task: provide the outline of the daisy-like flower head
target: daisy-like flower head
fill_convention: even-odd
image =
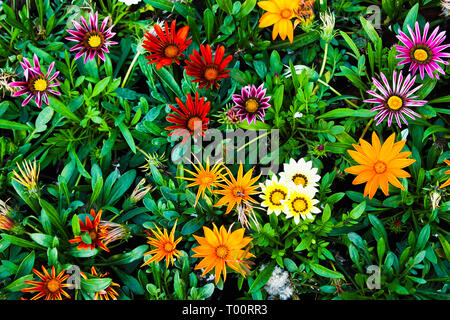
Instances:
[[[67,240],[71,243],[80,243],[77,247],[79,251],[80,250],[95,249],[97,246],[108,252],[110,250],[105,246],[104,240],[108,232],[106,226],[100,225],[100,221],[102,213],[102,209],[96,214],[94,209],[91,209],[90,214],[93,220],[92,222],[88,214],[86,217],[85,223],[80,219],[79,221],[81,233],[86,232],[90,238],[91,242],[87,243],[84,242],[82,236],[77,236],[73,239]]]
[[[36,162],[36,158],[32,163],[30,160],[25,160],[20,164],[16,163],[19,173],[13,170],[13,175],[12,179],[16,181],[22,185],[27,188],[27,189],[31,195],[35,195],[39,193],[39,189],[38,184],[40,169],[40,163],[39,166]]]
[[[215,284],[219,282],[220,276],[223,272],[223,281],[226,281],[226,266],[244,275],[243,269],[249,270],[249,262],[245,260],[255,256],[244,249],[253,239],[250,237],[244,237],[245,229],[241,228],[231,232],[231,226],[227,231],[224,226],[220,226],[220,230],[213,223],[213,231],[207,227],[203,227],[205,237],[193,236],[200,245],[191,249],[196,253],[191,257],[198,257],[203,258],[194,270],[204,269],[202,277],[215,267]]]
[[[198,165],[192,164],[196,172],[191,171],[185,168],[182,169],[188,173],[193,177],[176,177],[178,178],[190,181],[193,181],[185,187],[187,188],[197,186],[198,186],[198,190],[196,200],[194,206],[195,207],[200,197],[204,198],[206,189],[208,189],[212,195],[213,191],[212,188],[216,188],[218,183],[222,182],[222,171],[226,169],[221,161],[215,164],[210,168],[209,158],[207,158],[205,168],[200,162]]]
[[[170,113],[166,118],[167,121],[172,123],[175,125],[164,128],[167,130],[174,130],[168,135],[170,136],[174,135],[183,136],[183,144],[192,134],[196,139],[200,134],[204,135],[203,130],[206,130],[210,119],[207,116],[210,110],[210,101],[206,102],[203,96],[200,100],[198,92],[196,92],[195,101],[194,101],[189,93],[187,95],[186,105],[178,98],[175,99],[180,109],[178,109],[171,105],[169,105],[170,109],[175,113]]]
[[[317,174],[318,169],[312,167],[312,161],[306,161],[302,158],[297,161],[291,158],[288,164],[286,162],[284,165],[284,171],[280,173],[280,183],[284,184],[289,185],[301,186],[309,190],[314,194],[318,191],[316,187],[318,186],[317,182],[322,178]]]
[[[228,214],[233,208],[236,204],[239,205],[243,200],[250,202],[257,203],[251,196],[260,193],[255,190],[259,185],[254,185],[257,181],[261,175],[252,178],[254,167],[250,170],[243,176],[243,166],[241,163],[238,172],[236,180],[233,175],[229,169],[225,167],[228,172],[230,180],[224,177],[223,178],[224,184],[217,184],[221,189],[216,190],[215,193],[224,196],[213,206],[219,207],[227,203],[227,209],[225,214]]]
[[[56,79],[60,72],[58,71],[51,75],[55,62],[51,63],[45,75],[42,72],[39,60],[35,53],[33,59],[34,65],[33,67],[26,57],[20,63],[24,70],[25,81],[18,81],[9,83],[9,87],[19,87],[18,91],[14,92],[13,96],[15,97],[23,95],[27,95],[21,106],[26,106],[33,98],[39,109],[42,105],[42,100],[49,106],[48,94],[57,95],[61,95],[57,90],[51,89],[60,85],[59,81]]]
[[[33,285],[34,287],[22,289],[21,292],[39,292],[30,300],[36,300],[40,298],[44,297],[45,300],[62,300],[62,295],[70,299],[71,298],[69,294],[62,289],[69,286],[69,284],[63,282],[70,276],[68,274],[64,276],[65,270],[63,270],[56,276],[56,271],[54,265],[51,270],[51,275],[44,266],[41,266],[44,274],[33,268],[33,272],[42,280],[40,281],[29,281],[27,279],[24,283]]]
[[[380,186],[383,193],[387,196],[389,191],[389,183],[403,190],[405,189],[397,178],[405,178],[410,177],[410,174],[402,169],[417,161],[413,159],[406,159],[413,153],[409,152],[400,152],[404,147],[406,140],[395,142],[395,133],[391,134],[385,142],[381,145],[379,138],[375,132],[372,133],[372,144],[360,138],[360,145],[352,145],[357,150],[346,150],[350,155],[358,164],[358,165],[347,168],[344,171],[358,176],[353,181],[353,185],[366,183],[364,190],[364,197],[368,195],[371,200]]]
[[[439,26],[435,28],[429,37],[427,37],[430,25],[427,22],[424,28],[423,34],[421,34],[419,23],[415,22],[415,30],[414,32],[408,24],[407,27],[411,38],[400,30],[397,37],[404,45],[395,45],[397,50],[400,54],[395,57],[403,60],[398,65],[410,64],[409,72],[412,70],[414,76],[419,68],[421,79],[424,79],[425,70],[430,78],[434,78],[433,72],[437,70],[436,77],[439,80],[439,73],[446,74],[442,68],[438,63],[448,65],[449,63],[441,59],[450,57],[450,53],[441,52],[450,46],[449,44],[445,45],[439,45],[446,39],[445,33],[447,32],[443,31],[438,34]]]
[[[270,96],[266,96],[266,89],[263,88],[264,84],[261,84],[258,88],[254,85],[250,85],[246,86],[241,89],[241,94],[233,94],[233,101],[235,105],[232,109],[235,110],[240,119],[241,123],[245,118],[249,124],[250,124],[258,118],[264,122],[265,110],[271,106],[268,102],[271,98]]]
[[[158,262],[165,258],[166,260],[166,267],[169,267],[169,260],[173,266],[174,262],[174,256],[178,257],[182,255],[180,251],[176,249],[176,245],[181,241],[182,237],[179,237],[176,241],[174,237],[177,221],[176,221],[169,235],[166,229],[162,231],[155,225],[157,231],[151,229],[154,236],[153,238],[150,232],[146,231],[148,235],[148,243],[156,248],[144,254],[144,255],[155,254],[151,258],[146,261],[141,267],[153,262]]]
[[[450,186],[450,177],[446,182],[441,185],[440,188],[443,188],[448,186],[449,184]],[[450,160],[444,160],[444,162],[448,165],[450,165]],[[446,170],[448,171],[445,171],[445,174],[450,175],[450,170]]]
[[[155,24],[153,28],[157,36],[155,36],[149,32],[145,32],[144,37],[148,40],[144,40],[143,47],[152,53],[145,58],[149,60],[148,64],[156,63],[156,68],[159,69],[165,65],[169,65],[174,62],[180,64],[179,58],[185,57],[183,53],[192,42],[191,38],[187,39],[189,28],[189,26],[182,27],[177,33],[175,29],[176,23],[173,19],[170,29],[166,20],[165,25],[165,34],[158,24]]]
[[[115,289],[112,287],[120,287],[120,285],[116,283],[111,281],[110,285],[108,287],[101,291],[95,292],[94,300],[110,300],[110,298],[113,300],[117,300],[117,297],[119,297],[119,295]],[[92,266],[91,269],[91,273],[94,277],[99,278],[104,278],[108,276],[109,274],[108,272],[104,273],[98,273],[94,266]],[[81,273],[81,276],[86,279],[88,279],[84,273]]]
[[[394,116],[400,129],[402,125],[402,121],[406,124],[408,124],[404,116],[406,116],[414,120],[415,116],[420,118],[421,116],[408,107],[413,107],[422,106],[427,103],[427,101],[421,100],[416,100],[417,96],[411,96],[423,86],[421,84],[413,89],[411,89],[415,81],[416,77],[411,77],[410,73],[403,81],[403,74],[400,72],[397,79],[397,74],[395,70],[393,73],[393,78],[392,89],[389,84],[385,75],[381,73],[383,84],[373,78],[373,83],[380,92],[366,91],[375,98],[364,100],[364,102],[377,104],[369,111],[380,111],[373,120],[378,120],[375,125],[379,125],[387,116],[388,120],[388,126],[390,127]]]
[[[225,50],[225,46],[218,46],[216,50],[214,60],[213,58],[211,48],[209,44],[205,46],[200,44],[200,50],[201,54],[196,50],[193,51],[193,55],[188,56],[191,59],[186,61],[187,66],[185,67],[188,76],[191,76],[195,78],[192,82],[198,82],[200,89],[206,86],[206,89],[219,87],[218,81],[229,77],[230,70],[225,70],[225,69],[232,59],[232,55],[229,55],[224,59]]]
[[[286,185],[279,182],[277,176],[273,174],[272,179],[267,179],[264,183],[260,183],[260,187],[262,191],[260,197],[265,201],[261,202],[262,207],[267,207],[267,214],[275,213],[278,216],[281,212],[285,211],[285,204],[282,200],[287,200],[289,193],[289,189]]]
[[[298,2],[298,6],[295,10],[296,19],[295,20],[294,25],[294,29],[300,24],[301,27],[304,32],[310,32],[313,26],[314,22],[315,14],[313,8],[315,0],[299,0]]]
[[[295,17],[299,6],[299,1],[293,0],[270,0],[266,1],[260,1],[257,3],[259,7],[266,11],[259,21],[259,27],[264,28],[273,25],[272,40],[275,40],[279,33],[282,40],[285,40],[287,36],[289,40],[292,44],[294,35],[294,27],[292,23],[291,19]]]
[[[314,219],[312,213],[316,214],[322,212],[315,206],[319,201],[316,199],[314,199],[314,193],[311,189],[305,188],[301,185],[293,186],[288,198],[286,200],[282,200],[286,208],[286,217],[289,218],[293,217],[296,224],[300,223],[300,218],[305,219]]]
[[[77,59],[84,55],[84,63],[86,63],[88,59],[93,60],[96,55],[102,60],[105,61],[105,53],[109,53],[108,47],[119,43],[109,40],[116,34],[111,32],[113,27],[112,26],[106,29],[109,17],[104,19],[100,28],[98,28],[98,11],[93,15],[89,13],[89,25],[83,16],[81,19],[81,24],[74,20],[72,22],[76,29],[77,30],[67,30],[72,36],[65,38],[78,43],[69,50],[72,51],[79,51],[74,58]]]

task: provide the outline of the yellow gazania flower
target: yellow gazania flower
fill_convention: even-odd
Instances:
[[[254,189],[258,188],[258,186],[253,184],[258,180],[260,175],[252,179],[251,177],[254,167],[250,170],[243,176],[243,166],[241,163],[240,165],[237,178],[236,180],[227,167],[226,169],[228,172],[230,179],[229,180],[222,176],[224,181],[227,185],[221,184],[217,184],[221,189],[217,190],[215,193],[223,195],[223,197],[213,206],[219,207],[225,204],[229,204],[225,213],[228,214],[233,208],[236,204],[240,205],[243,200],[256,203],[256,201],[250,196],[252,195],[260,193]]]
[[[287,200],[282,200],[286,207],[286,218],[293,218],[296,224],[300,223],[300,218],[306,220],[306,218],[310,219],[314,219],[312,213],[316,214],[321,212],[321,210],[314,206],[320,202],[316,199],[313,199],[314,193],[310,189],[304,188],[300,185],[294,187],[291,191]]]
[[[450,177],[445,183],[440,186],[440,188],[443,188],[449,185],[450,185]],[[444,162],[448,165],[450,165],[450,160],[444,160]],[[450,170],[446,170],[448,171],[445,171],[445,174],[449,175],[450,174]]]
[[[267,12],[260,18],[259,23],[259,28],[264,28],[273,25],[272,39],[275,40],[275,39],[279,33],[282,40],[285,40],[287,35],[290,42],[293,43],[293,36],[294,28],[291,19],[295,16],[295,12],[298,7],[298,1],[292,0],[269,0],[267,1],[262,1],[258,2],[258,6]]]
[[[194,177],[189,178],[185,177],[176,177],[185,180],[194,181],[185,187],[187,188],[199,185],[196,199],[194,206],[195,207],[200,197],[204,198],[205,192],[207,188],[212,194],[213,192],[212,188],[216,187],[218,183],[222,181],[222,175],[221,173],[225,168],[221,162],[217,163],[210,169],[209,157],[206,162],[206,168],[199,162],[198,168],[193,162],[192,164],[196,171],[196,172],[191,171],[185,168],[182,169],[190,174]]]
[[[249,263],[247,259],[256,256],[243,249],[254,239],[250,237],[244,237],[245,228],[241,228],[232,232],[230,227],[228,231],[222,226],[218,229],[213,222],[213,230],[203,227],[205,237],[201,237],[193,235],[200,245],[191,249],[196,253],[191,257],[199,257],[203,258],[194,270],[200,269],[204,269],[202,277],[215,267],[215,283],[217,284],[220,278],[221,273],[223,273],[223,281],[226,281],[226,266],[242,274],[245,274],[242,269],[249,270]]]
[[[26,187],[30,192],[34,194],[34,193],[38,192],[38,181],[40,170],[40,165],[37,165],[35,158],[33,162],[24,160],[20,166],[17,162],[16,165],[19,170],[20,174],[13,169],[13,175],[15,175],[11,178]]]
[[[389,183],[403,190],[404,188],[397,178],[405,178],[410,177],[410,174],[402,169],[417,161],[413,159],[407,159],[411,154],[411,152],[400,152],[406,143],[406,139],[395,143],[395,133],[389,136],[382,146],[376,132],[372,133],[372,145],[360,138],[360,145],[353,145],[356,150],[346,150],[350,155],[359,165],[346,168],[345,172],[358,175],[353,181],[353,185],[365,183],[364,196],[368,195],[371,200],[379,187],[387,197],[389,188]]]
[[[68,274],[64,275],[65,271],[66,270],[62,270],[57,276],[56,271],[54,265],[51,270],[51,275],[44,266],[41,266],[44,274],[33,268],[32,271],[43,281],[24,281],[24,283],[33,285],[34,287],[22,289],[21,292],[39,292],[30,299],[32,300],[36,300],[42,297],[46,300],[62,300],[62,295],[63,295],[70,299],[71,298],[69,294],[62,289],[69,286],[69,284],[63,282],[70,276]]]
[[[174,237],[177,221],[176,221],[169,235],[164,227],[164,233],[156,226],[157,231],[151,230],[156,238],[152,238],[150,232],[146,231],[149,236],[148,239],[148,243],[156,248],[144,254],[145,255],[152,254],[156,254],[144,263],[141,267],[155,261],[158,262],[165,258],[166,258],[166,267],[170,266],[169,265],[169,259],[172,265],[174,264],[174,256],[177,257],[181,255],[180,251],[176,249],[176,245],[181,241],[182,237],[179,237],[175,242]]]
[[[289,188],[284,184],[280,183],[275,175],[273,175],[272,179],[268,179],[262,184],[261,182],[260,187],[263,193],[259,196],[265,201],[260,202],[263,207],[267,207],[267,214],[275,213],[278,216],[281,212],[285,210],[285,205],[282,201],[287,199],[289,194]]]

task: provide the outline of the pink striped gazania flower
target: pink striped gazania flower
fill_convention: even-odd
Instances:
[[[58,71],[51,75],[55,63],[53,61],[49,67],[45,76],[42,72],[39,60],[35,53],[33,59],[34,65],[33,67],[26,57],[20,63],[24,70],[25,81],[20,81],[9,83],[9,86],[14,87],[19,87],[19,90],[12,95],[15,97],[25,95],[27,95],[26,99],[23,101],[22,106],[27,105],[34,97],[36,105],[40,108],[43,100],[49,106],[48,94],[61,95],[58,91],[51,89],[60,85],[59,81],[56,79],[60,72]]]
[[[78,42],[75,46],[70,49],[70,51],[79,51],[74,58],[77,59],[85,55],[84,59],[84,63],[86,63],[88,59],[93,60],[96,55],[105,62],[105,58],[104,54],[109,52],[108,46],[118,44],[117,42],[109,41],[115,34],[111,32],[114,25],[105,30],[109,17],[105,17],[99,30],[98,25],[98,11],[95,15],[89,14],[89,25],[83,17],[81,17],[82,26],[75,20],[71,21],[77,30],[66,30],[73,36],[65,38],[68,40]]]
[[[271,98],[270,96],[266,96],[266,89],[263,88],[264,84],[261,84],[258,88],[254,85],[250,85],[246,86],[241,89],[241,94],[235,94],[232,96],[235,106],[232,108],[240,118],[241,123],[245,118],[250,125],[254,121],[256,121],[258,117],[264,123],[265,110],[271,106],[268,102]]]
[[[443,31],[438,34],[439,26],[435,28],[429,37],[427,39],[427,35],[429,30],[429,23],[426,23],[422,36],[418,22],[415,22],[415,33],[408,24],[407,26],[411,39],[405,33],[400,30],[397,38],[405,45],[395,45],[397,50],[400,54],[395,57],[397,58],[404,59],[398,64],[401,65],[410,63],[409,71],[412,71],[414,76],[418,68],[422,79],[424,79],[424,71],[426,71],[430,78],[434,78],[433,72],[437,69],[436,79],[439,79],[439,73],[445,74],[444,70],[437,64],[440,63],[446,65],[450,64],[440,58],[450,58],[450,53],[441,52],[450,46],[449,44],[445,45],[439,45],[446,39],[445,33],[447,32]]]
[[[392,89],[384,74],[381,72],[382,84],[373,77],[373,82],[378,90],[380,91],[380,94],[370,90],[366,92],[375,97],[375,98],[364,100],[364,102],[377,104],[369,111],[380,111],[373,120],[378,120],[375,125],[379,125],[388,116],[388,125],[390,128],[394,116],[395,118],[400,128],[401,128],[401,119],[406,124],[408,124],[404,116],[405,115],[414,120],[414,116],[421,117],[420,115],[410,109],[409,107],[416,106],[422,106],[427,103],[427,101],[419,100],[415,100],[416,96],[411,95],[423,86],[420,85],[413,89],[411,88],[415,81],[416,77],[411,77],[410,73],[404,80],[401,71],[398,76],[395,70],[393,76]]]

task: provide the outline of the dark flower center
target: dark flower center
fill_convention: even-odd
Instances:
[[[84,41],[87,48],[96,49],[97,49],[103,46],[104,42],[104,38],[102,34],[96,31],[94,31],[86,34],[84,38]]]

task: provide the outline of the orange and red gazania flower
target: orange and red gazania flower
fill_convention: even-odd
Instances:
[[[443,188],[448,186],[449,184],[450,186],[450,177],[446,182],[441,185],[440,188]],[[444,160],[444,162],[448,165],[450,165],[450,160]],[[450,175],[450,170],[446,170],[448,171],[445,171],[445,174]]]
[[[69,240],[70,243],[80,243],[77,247],[79,251],[83,249],[85,250],[90,248],[92,251],[97,246],[103,249],[108,252],[110,251],[106,246],[103,241],[107,234],[107,228],[100,225],[100,221],[102,213],[100,209],[96,216],[94,209],[91,209],[90,214],[92,217],[93,221],[86,215],[86,221],[84,224],[80,218],[79,222],[80,226],[80,231],[88,233],[91,240],[90,244],[84,242],[81,236],[77,236],[73,239]]]
[[[180,65],[179,59],[185,56],[183,53],[192,42],[191,38],[187,39],[189,28],[189,26],[183,27],[176,32],[176,21],[173,19],[170,29],[166,20],[165,25],[165,34],[158,24],[153,25],[156,36],[147,31],[144,36],[147,40],[143,40],[143,47],[152,53],[145,58],[149,60],[148,64],[156,63],[156,68],[159,69],[165,65],[169,65],[174,62]]]
[[[111,281],[110,285],[108,287],[101,291],[96,292],[94,298],[94,300],[110,300],[110,297],[112,300],[116,300],[119,295],[114,289],[113,287],[120,287],[120,285]],[[108,272],[104,273],[98,273],[94,266],[92,266],[91,269],[91,274],[95,277],[100,278],[104,278],[108,276],[109,274]],[[81,276],[86,279],[88,279],[88,277],[83,273],[81,273]]]
[[[189,93],[187,95],[186,105],[178,98],[175,99],[180,109],[178,109],[171,105],[168,105],[174,113],[168,114],[166,121],[176,124],[165,128],[167,130],[174,130],[168,135],[170,136],[174,135],[183,136],[183,144],[188,139],[190,135],[194,135],[195,138],[204,134],[203,130],[206,130],[210,119],[207,116],[210,110],[210,102],[205,102],[205,97],[199,98],[198,92],[196,92],[195,101],[194,101]]]
[[[185,61],[188,66],[185,67],[188,75],[194,77],[193,82],[198,82],[200,89],[206,86],[206,90],[213,87],[218,88],[219,86],[218,81],[228,77],[230,70],[225,70],[225,69],[232,59],[231,54],[224,58],[225,50],[225,46],[219,46],[216,50],[214,60],[213,58],[211,48],[209,44],[205,46],[200,44],[200,49],[201,55],[197,50],[193,50],[193,55],[189,55],[190,60]]]
[[[62,295],[63,295],[70,299],[71,298],[69,294],[62,289],[69,286],[69,284],[63,283],[69,276],[68,274],[64,276],[65,270],[62,270],[56,277],[56,271],[54,265],[51,270],[51,275],[44,266],[41,266],[44,274],[33,268],[33,272],[43,281],[24,281],[24,283],[34,285],[34,287],[22,289],[21,292],[39,292],[30,300],[36,300],[40,298],[44,297],[45,300],[62,300]]]

